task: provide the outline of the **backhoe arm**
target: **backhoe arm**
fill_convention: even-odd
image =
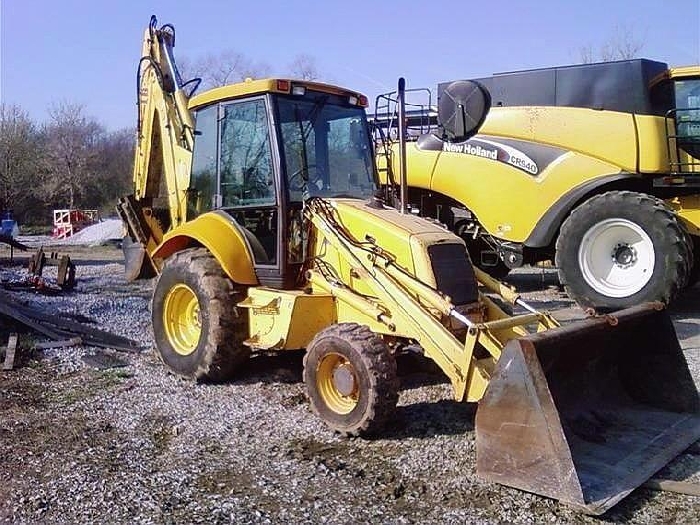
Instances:
[[[178,225],[186,219],[186,192],[189,185],[194,123],[192,116],[187,106],[189,97],[183,90],[183,84],[174,61],[173,50],[175,39],[174,29],[167,24],[158,29],[153,16],[144,36],[142,54],[137,75],[138,103],[137,141],[133,177],[135,200],[150,200],[163,195],[159,195],[160,186],[164,183],[167,194],[167,205],[170,212],[171,227]]]
[[[152,16],[144,35],[142,53],[137,72],[137,137],[133,173],[133,194],[120,199],[117,210],[124,223],[128,233],[125,244],[126,275],[128,280],[151,276],[156,267],[150,256],[161,241],[164,233],[187,220],[187,191],[190,185],[190,174],[194,135],[193,117],[188,107],[189,98],[200,80],[195,78],[193,88],[187,94],[184,89],[189,82],[183,84],[174,61],[173,50],[175,39],[174,28],[167,23],[158,29],[156,17]]]

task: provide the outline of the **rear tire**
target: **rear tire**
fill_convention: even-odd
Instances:
[[[152,320],[157,349],[163,362],[174,372],[185,377],[201,380],[221,381],[230,377],[249,357],[250,349],[242,344],[248,335],[247,317],[236,308],[236,303],[243,298],[244,291],[236,286],[224,273],[217,261],[205,248],[195,248],[181,251],[166,260],[155,287],[152,302]]]
[[[556,245],[556,263],[560,280],[570,297],[583,307],[591,307],[600,311],[609,311],[624,308],[648,301],[670,302],[687,283],[692,265],[692,249],[686,229],[671,209],[660,199],[644,194],[627,191],[613,191],[593,197],[574,210],[563,224]]]
[[[328,327],[317,334],[308,346],[305,354],[303,376],[313,412],[335,431],[352,436],[376,434],[393,414],[398,400],[398,383],[396,362],[385,342],[367,327],[352,323],[343,323]]]

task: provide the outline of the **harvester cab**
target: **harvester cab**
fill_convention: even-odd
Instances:
[[[172,52],[175,32],[170,24],[157,28],[153,19],[146,33],[139,69],[139,134],[134,175],[134,192],[118,205],[131,239],[126,272],[132,277],[143,276],[145,266],[158,272],[152,303],[152,321],[158,354],[171,371],[192,379],[222,380],[238,373],[252,353],[304,349],[303,378],[312,410],[331,428],[345,435],[378,434],[391,419],[398,400],[397,353],[417,346],[446,373],[458,402],[479,402],[476,419],[478,472],[490,479],[575,504],[592,513],[603,512],[700,436],[697,396],[667,312],[659,305],[647,305],[607,317],[596,317],[561,328],[551,315],[533,309],[511,289],[472,266],[463,240],[438,223],[415,216],[406,206],[406,188],[399,182],[393,208],[376,194],[378,179],[363,95],[340,87],[285,79],[248,81],[190,96],[175,71]],[[475,132],[489,109],[488,91],[466,81],[441,110],[447,140],[461,140]],[[495,294],[525,311],[508,316],[488,294]],[[601,463],[612,466],[591,482],[591,466]],[[402,102],[399,115],[402,137],[406,109]],[[551,483],[552,465],[559,467],[557,483]],[[404,102],[405,84],[399,81],[399,97]]]
[[[671,165],[671,174],[675,175],[690,174],[700,172],[700,70],[696,68],[672,68],[655,80],[651,89],[657,98],[674,100],[667,104],[670,108],[666,113],[666,117],[674,124],[666,126],[667,136],[668,152]]]

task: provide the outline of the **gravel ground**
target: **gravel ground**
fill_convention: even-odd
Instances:
[[[400,360],[401,391],[395,423],[378,439],[345,439],[331,433],[309,410],[301,380],[301,354],[254,357],[243,374],[226,385],[194,384],[170,375],[155,355],[150,327],[149,304],[152,282],[126,284],[116,248],[90,248],[72,255],[78,266],[76,291],[58,298],[14,291],[14,296],[47,309],[93,320],[96,326],[140,341],[146,350],[136,356],[90,347],[22,352],[19,369],[0,373],[0,522],[21,523],[594,523],[601,519],[583,516],[552,500],[483,481],[475,475],[474,405],[453,403],[449,384],[410,357]],[[639,488],[602,517],[603,521],[634,523],[666,522],[693,523],[700,509],[700,498]],[[519,271],[510,278],[534,305],[555,311],[564,321],[582,314],[556,287],[556,276],[551,270]],[[696,383],[700,381],[700,342],[697,300],[680,301],[672,314]],[[660,473],[662,478],[700,482],[700,457],[686,452]],[[4,344],[10,327],[0,324],[0,339]],[[27,344],[34,335],[24,334],[20,340]]]

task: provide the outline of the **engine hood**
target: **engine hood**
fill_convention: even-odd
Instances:
[[[473,275],[464,241],[439,223],[409,214],[401,214],[395,208],[369,206],[367,202],[348,199],[330,199],[331,206],[337,211],[336,217],[342,227],[358,241],[363,242],[370,241],[393,255],[397,264],[426,284],[455,298],[455,285],[461,289],[464,280]],[[457,296],[465,296],[460,292]]]

